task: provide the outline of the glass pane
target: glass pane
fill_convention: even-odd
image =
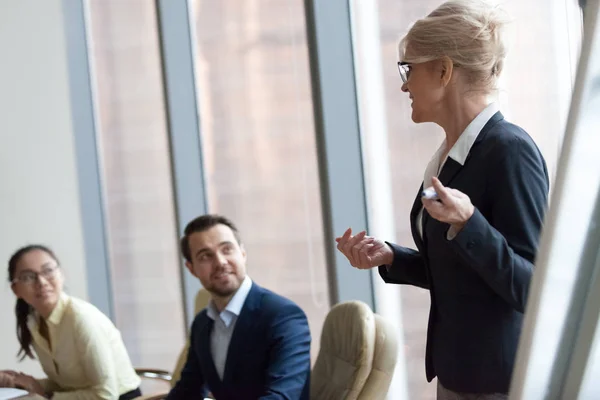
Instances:
[[[502,75],[500,98],[501,107],[506,118],[522,127],[530,134],[540,148],[547,162],[551,180],[555,177],[557,163],[566,124],[576,70],[581,40],[581,19],[577,0],[537,0],[524,2],[516,0],[509,0],[503,5],[515,22],[509,27],[508,42],[509,46],[505,70]]]
[[[555,168],[566,120],[576,65],[575,59],[578,53],[581,28],[576,10],[576,0],[536,0],[527,2],[508,0],[502,3],[512,17],[508,37],[509,51],[499,97],[501,108],[506,118],[527,130],[537,143],[546,158],[551,176],[555,174]],[[410,230],[409,215],[416,193],[422,181],[425,168],[444,138],[441,128],[432,124],[414,124],[411,119],[410,101],[407,94],[401,92],[402,82],[397,70],[398,52],[398,41],[416,20],[425,16],[444,1],[437,0],[412,1],[408,0],[378,0],[378,25],[374,32],[381,47],[381,63],[378,67],[382,74],[387,129],[396,242],[407,247],[416,248]],[[403,326],[408,390],[410,399],[435,399],[435,383],[428,384],[425,377],[425,343],[430,301],[429,292],[410,286],[402,286],[401,290]],[[361,70],[367,74],[374,62],[366,57],[372,53],[367,46],[370,38],[358,37],[355,44],[359,67],[370,64]],[[381,99],[361,98],[361,119],[368,120],[363,111],[379,103]],[[373,146],[375,139],[372,131],[364,130],[366,148]],[[366,170],[378,170],[373,166],[381,160],[377,157],[366,157]],[[353,24],[369,24],[364,15],[355,12]],[[377,193],[370,192],[371,203],[378,202]],[[367,182],[377,178],[369,176]]]
[[[230,217],[238,226],[248,254],[248,272],[255,282],[295,301],[307,313],[313,338],[312,355],[317,355],[322,324],[329,305],[315,141],[303,0],[271,1],[259,0],[193,0],[193,19],[196,28],[197,78],[202,136],[210,210]]]
[[[153,1],[90,0],[92,70],[95,76],[98,135],[104,184],[108,238],[116,323],[121,332],[134,365],[172,370],[179,353],[183,348],[185,336],[180,276],[168,138],[165,115],[156,10]]]
[[[582,400],[589,399],[595,399],[600,398],[600,385],[598,385],[598,380],[600,377],[600,330],[596,329],[596,332],[592,341],[591,349],[585,372],[581,383],[580,392],[578,399]],[[596,317],[600,320],[600,315]]]

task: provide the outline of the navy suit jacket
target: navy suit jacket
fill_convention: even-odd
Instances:
[[[438,177],[444,185],[457,189],[468,195],[476,211],[453,241],[446,238],[449,225],[435,220],[424,209],[423,216],[423,240],[418,233],[416,226],[418,214],[422,206],[419,190],[410,215],[412,232],[418,251],[391,244],[394,251],[394,262],[389,268],[379,267],[380,276],[388,283],[409,284],[429,289],[431,301],[426,350],[426,375],[430,382],[436,375],[445,388],[460,392],[483,393],[508,392],[516,354],[541,229],[546,208],[549,185],[545,161],[530,136],[520,128],[505,120],[499,111],[486,124],[475,141],[463,166],[449,157]]]
[[[191,331],[191,344],[186,363],[179,381],[169,394],[168,400],[193,399],[201,399],[208,389],[217,400],[246,400],[265,399],[308,400],[310,379],[310,344],[311,338],[307,319],[303,311],[293,302],[253,283],[236,323],[228,350],[223,379],[221,380],[216,370],[211,353],[210,338],[213,322],[207,315],[206,309],[199,313],[194,320]]]

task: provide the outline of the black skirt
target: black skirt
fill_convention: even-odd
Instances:
[[[133,390],[123,394],[119,397],[119,400],[132,400],[142,395],[142,394],[139,388]]]

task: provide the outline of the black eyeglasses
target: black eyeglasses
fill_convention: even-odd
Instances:
[[[17,278],[12,281],[14,283],[21,283],[27,285],[33,285],[38,281],[39,277],[43,277],[46,281],[53,281],[56,276],[56,273],[59,267],[57,264],[53,266],[46,266],[39,272],[30,271],[26,271],[20,274]]]
[[[406,62],[397,62],[399,73],[403,82],[403,83],[407,83],[408,80],[410,76],[411,69],[412,67]]]

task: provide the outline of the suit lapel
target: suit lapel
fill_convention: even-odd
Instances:
[[[413,204],[410,215],[411,227],[411,232],[416,245],[419,251],[423,251],[424,247],[424,243],[421,237],[418,232],[417,224],[419,224],[418,215],[422,207],[421,194],[423,190],[423,185],[422,183]]]
[[[463,166],[452,158],[448,157],[438,177],[444,186],[451,186],[451,182]],[[464,164],[466,164],[474,149],[480,142],[484,140],[487,133],[493,126],[504,118],[501,112],[498,111],[492,116],[479,133],[468,154]]]
[[[456,161],[449,157],[448,157],[438,177],[438,178],[444,186],[449,186],[452,180],[461,169],[462,165]]]
[[[477,144],[485,139],[485,137],[488,131],[499,122],[504,119],[504,118],[503,114],[499,111],[497,112],[496,112],[484,126],[479,134],[476,139],[474,143],[472,148]]]
[[[421,193],[423,189],[423,184],[421,184],[419,191],[414,201],[410,216],[411,222],[411,229],[414,241],[420,251],[424,250],[425,244],[424,240],[419,233],[417,224],[420,223],[418,216],[422,208]],[[449,186],[452,180],[462,168],[461,164],[449,157],[448,157],[438,177],[444,186]],[[430,217],[426,209],[423,209],[422,229],[423,234]]]
[[[450,157],[448,157],[438,177],[438,178],[444,186],[451,186],[452,181],[464,166]],[[420,195],[423,189],[423,183],[415,200],[411,213],[411,222],[412,234],[416,244],[420,251],[424,248],[425,244],[418,232],[416,226],[419,221],[417,220],[418,214],[422,206]],[[476,146],[482,141],[483,141],[488,131],[497,123],[505,118],[499,110],[489,120],[478,135],[473,145],[469,151],[465,164],[466,164]],[[425,209],[423,211],[423,232],[425,232],[425,228],[431,217]]]
[[[260,301],[262,295],[259,286],[253,283],[251,289],[236,321],[235,326],[228,349],[223,381],[226,385],[233,380],[233,372],[236,368],[239,358],[243,357],[245,353],[244,348],[248,343],[252,343],[246,339],[251,336],[253,327],[256,322]]]
[[[219,382],[221,381],[216,370],[211,349],[210,338],[214,322],[204,311],[203,324],[199,334],[199,348],[200,354],[198,358],[202,365],[202,369],[205,374],[206,381],[210,387],[212,382]]]
[[[444,186],[450,186],[453,179],[458,173],[461,169],[462,165],[453,159],[448,157],[438,177],[438,178]],[[425,232],[425,229],[431,217],[425,208],[423,211],[423,232]]]

